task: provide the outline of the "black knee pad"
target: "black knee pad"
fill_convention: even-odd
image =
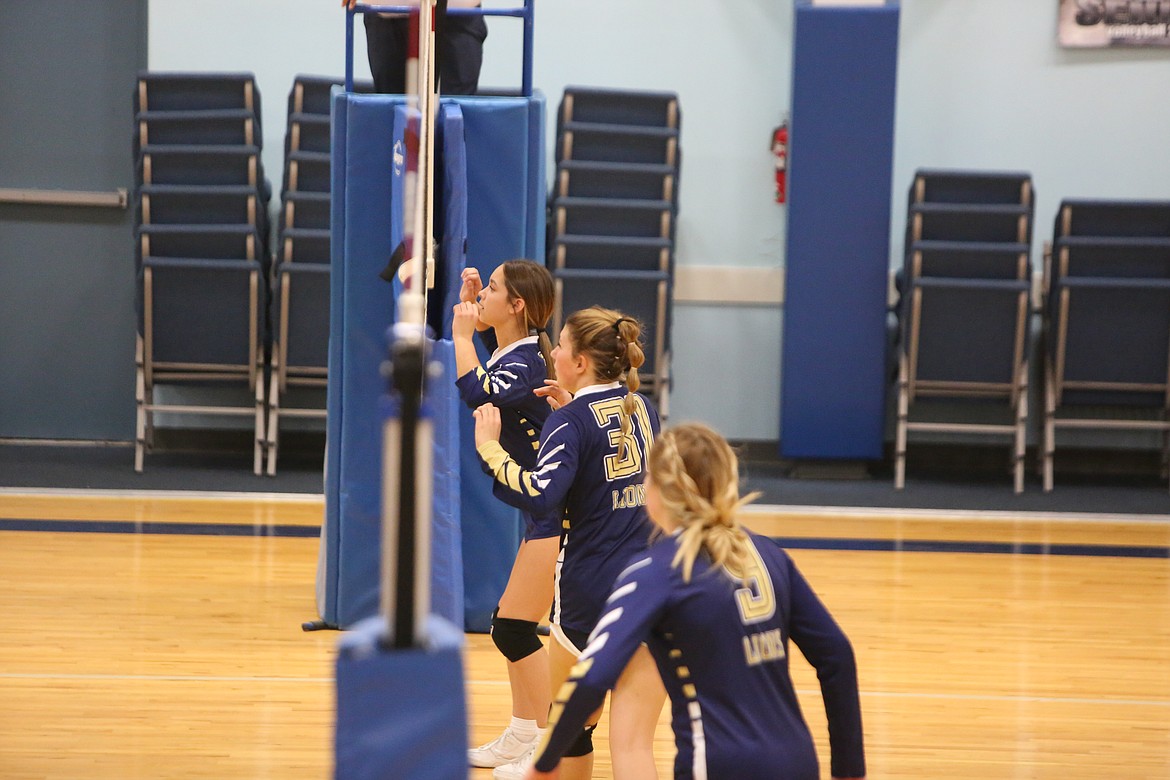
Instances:
[[[531,621],[503,618],[494,613],[491,626],[491,635],[495,644],[502,654],[511,662],[517,662],[542,649],[543,645],[537,635],[537,622]]]
[[[589,755],[593,752],[592,734],[596,726],[585,726],[573,743],[564,754],[565,757],[577,757]]]

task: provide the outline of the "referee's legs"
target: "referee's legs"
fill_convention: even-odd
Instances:
[[[368,13],[363,16],[366,34],[368,60],[376,92],[388,94],[405,94],[405,63],[407,52],[409,19],[400,17],[387,18],[376,14]]]
[[[487,28],[483,18],[479,16],[448,16],[444,22],[443,39],[440,43],[440,92],[445,95],[476,95],[483,58],[483,47],[487,34]]]
[[[440,50],[440,88],[443,95],[471,95],[476,93],[483,59],[483,45],[487,35],[487,27],[482,17],[452,17],[445,19]],[[402,17],[383,17],[376,14],[365,14],[363,18],[366,34],[368,60],[376,92],[390,94],[404,94],[406,89],[405,78],[405,63],[408,47],[409,19]]]

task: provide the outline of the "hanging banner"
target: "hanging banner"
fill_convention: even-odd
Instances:
[[[1059,43],[1066,47],[1118,47],[1155,46],[1170,47],[1170,0],[1059,0]]]

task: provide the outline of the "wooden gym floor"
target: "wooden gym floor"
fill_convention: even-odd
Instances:
[[[295,496],[169,496],[0,492],[0,779],[180,778],[318,780],[332,776],[334,632],[303,633],[300,624],[317,617],[313,598],[322,500]],[[870,778],[1057,778],[1170,777],[1170,518],[1061,515],[754,508],[748,524],[781,539],[854,642],[859,664]],[[485,635],[469,635],[466,656],[471,740],[486,741],[503,728],[509,703],[504,664]],[[828,776],[824,717],[814,674],[794,651],[793,673]],[[661,778],[668,778],[673,748],[664,716],[657,744]],[[610,777],[603,721],[595,777]],[[472,770],[473,780],[490,777],[490,770]]]

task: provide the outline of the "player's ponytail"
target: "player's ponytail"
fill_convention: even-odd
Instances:
[[[664,509],[682,528],[672,566],[681,567],[684,581],[690,580],[695,560],[702,549],[706,551],[715,567],[723,566],[734,576],[742,579],[748,568],[749,540],[738,519],[739,508],[758,497],[758,492],[740,498],[737,458],[725,439],[707,426],[692,423],[675,427],[660,434],[649,455],[650,477],[660,496]]]
[[[640,341],[642,328],[637,320],[614,310],[594,306],[576,312],[569,316],[566,323],[575,354],[587,354],[592,362],[596,378],[602,382],[625,381],[627,391],[620,420],[621,434],[617,458],[624,459],[626,447],[632,431],[632,418],[636,402],[635,394],[640,384],[638,369],[646,360]]]
[[[624,457],[624,446],[628,440],[632,426],[631,420],[634,413],[636,400],[635,395],[640,385],[639,369],[646,359],[640,343],[641,327],[637,321],[629,318],[619,317],[614,326],[617,333],[617,348],[620,362],[624,364],[624,370],[627,388],[627,394],[623,402],[623,414],[621,418],[622,437],[618,455],[619,459]]]
[[[520,298],[525,302],[525,331],[538,336],[538,344],[546,365],[548,378],[555,379],[555,370],[551,352],[552,348],[547,328],[554,307],[555,291],[553,279],[547,268],[530,260],[516,259],[503,262],[503,276],[510,302]]]

